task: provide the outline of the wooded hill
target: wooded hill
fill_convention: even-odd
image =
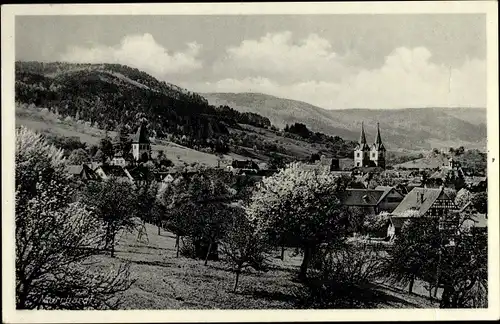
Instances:
[[[46,108],[62,116],[70,116],[76,120],[88,122],[94,127],[106,130],[114,130],[120,125],[133,133],[141,122],[147,122],[152,136],[161,139],[167,139],[191,148],[210,148],[216,153],[241,152],[254,157],[266,159],[272,153],[278,153],[288,158],[304,158],[304,154],[298,154],[282,144],[285,137],[301,142],[303,138],[295,134],[285,133],[273,127],[269,119],[258,114],[250,112],[240,112],[226,105],[213,106],[202,96],[166,82],[160,81],[144,72],[126,66],[115,64],[72,64],[66,63],[16,62],[16,102]],[[317,132],[317,135],[306,139],[308,143],[316,145],[310,152],[321,151],[330,155],[345,157],[351,154],[354,143],[335,136],[326,136]],[[261,129],[272,135],[262,138],[255,129]]]

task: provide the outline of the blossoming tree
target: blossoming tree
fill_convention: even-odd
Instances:
[[[300,269],[299,278],[304,279],[307,274],[308,265],[313,255],[322,243],[331,243],[344,239],[348,224],[348,214],[341,204],[340,195],[345,189],[347,185],[346,179],[334,176],[329,172],[321,170],[306,170],[301,163],[293,163],[272,176],[264,179],[258,185],[251,198],[249,212],[267,223],[270,228],[287,237],[293,237],[304,251],[304,257]]]

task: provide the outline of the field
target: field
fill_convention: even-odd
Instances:
[[[278,258],[278,250],[275,256],[271,256],[272,263],[268,272],[258,272],[252,271],[242,274],[237,292],[233,293],[234,276],[222,261],[209,261],[208,266],[204,266],[202,260],[195,260],[182,257],[176,258],[174,234],[161,230],[161,235],[157,235],[157,227],[146,224],[149,242],[138,243],[136,233],[126,233],[121,236],[116,247],[117,253],[114,259],[104,255],[98,257],[104,265],[131,262],[131,277],[137,280],[131,288],[120,297],[122,309],[288,309],[297,308],[298,294],[302,285],[294,281],[300,262],[300,256],[293,256],[291,250],[287,251],[284,262]],[[410,295],[398,288],[380,285],[375,285],[373,289],[377,302],[373,307],[382,308],[429,308],[438,306],[422,296]]]

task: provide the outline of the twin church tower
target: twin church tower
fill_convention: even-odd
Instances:
[[[380,134],[379,123],[377,123],[377,133],[375,143],[371,147],[367,144],[365,132],[363,123],[362,122],[360,138],[359,142],[355,148],[354,153],[354,167],[375,167],[377,166],[385,169],[385,156],[386,150],[382,142]]]

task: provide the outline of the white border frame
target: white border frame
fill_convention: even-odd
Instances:
[[[3,323],[36,323],[49,322],[53,323],[128,322],[243,322],[270,321],[332,321],[421,320],[468,320],[499,319],[499,228],[498,181],[499,177],[498,160],[499,109],[498,92],[498,4],[494,1],[466,1],[444,2],[385,2],[317,3],[215,3],[131,4],[90,5],[86,4],[56,5],[4,5],[1,9],[2,35],[1,39],[2,57],[2,215],[2,301]],[[483,13],[487,15],[487,123],[489,215],[488,227],[489,239],[489,308],[484,310],[479,309],[465,310],[408,309],[380,310],[232,310],[177,310],[153,311],[141,310],[117,311],[15,311],[15,297],[14,211],[14,140],[15,124],[14,99],[15,15],[211,15],[266,14],[379,14],[440,13]]]

